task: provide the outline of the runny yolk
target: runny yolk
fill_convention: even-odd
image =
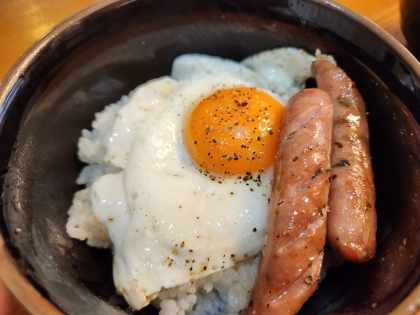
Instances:
[[[269,95],[253,88],[239,87],[228,89],[220,90],[202,100],[195,108],[188,120],[184,132],[184,136],[187,147],[194,161],[204,170],[212,173],[226,175],[240,175],[249,172],[256,172],[269,167],[273,164],[277,145],[281,117],[285,106]]]

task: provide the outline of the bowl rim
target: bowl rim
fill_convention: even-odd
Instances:
[[[26,50],[14,64],[0,83],[0,130],[2,129],[11,101],[16,95],[22,84],[25,71],[32,62],[48,45],[51,42],[63,32],[87,18],[92,14],[118,3],[121,7],[137,0],[101,0],[93,3],[74,13],[53,27]],[[41,295],[41,294],[31,283],[22,271],[8,249],[2,234],[0,232],[0,277],[7,287],[20,302],[31,314],[40,315],[65,315],[51,301]],[[349,8],[330,0],[311,0],[314,2],[326,7],[330,7],[358,23],[363,25],[370,31],[387,44],[395,49],[396,53],[415,71],[416,75],[420,77],[420,63],[400,42],[374,22]],[[389,315],[410,314],[414,315],[420,306],[420,283],[413,290]]]
[[[65,315],[47,299],[41,295],[41,294],[22,273],[16,262],[15,262],[7,248],[2,236],[0,234],[0,277],[8,288],[26,310],[35,315]]]

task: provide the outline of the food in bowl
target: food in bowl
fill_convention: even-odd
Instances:
[[[319,89],[306,89],[294,96],[289,102],[281,131],[275,166],[276,174],[273,180],[273,188],[271,196],[269,218],[267,224],[267,231],[255,284],[245,314],[295,314],[316,289],[321,272],[327,228],[328,199],[330,183],[331,163],[332,114],[333,108],[331,99],[327,93]]]
[[[96,5],[94,9],[71,19],[49,34],[26,55],[0,88],[3,102],[2,113],[1,161],[2,169],[9,172],[2,178],[4,198],[1,231],[8,250],[13,256],[8,260],[23,265],[22,271],[39,284],[24,287],[37,290],[65,314],[82,314],[86,311],[101,314],[133,313],[123,297],[116,292],[112,277],[112,250],[97,250],[67,236],[65,226],[69,207],[75,191],[81,189],[74,180],[82,168],[75,155],[80,130],[89,128],[95,112],[102,111],[104,104],[113,103],[140,83],[169,74],[172,61],[183,52],[198,52],[239,60],[265,49],[290,45],[302,47],[312,52],[318,47],[331,53],[356,83],[367,103],[373,162],[378,199],[378,248],[375,258],[366,264],[356,265],[348,262],[330,271],[313,295],[303,307],[300,314],[350,312],[382,315],[390,312],[413,291],[419,280],[419,241],[415,236],[419,226],[417,206],[419,202],[418,132],[419,96],[415,87],[419,85],[419,65],[408,53],[382,30],[344,8],[316,1],[280,1],[274,8],[271,2],[236,1],[195,2],[180,0],[170,6],[149,6],[143,1],[112,1]],[[158,314],[151,305],[136,314]],[[29,308],[28,295],[23,293],[19,299]],[[13,231],[17,228],[23,230],[17,236]],[[13,290],[15,282],[7,282]],[[416,299],[410,296],[407,303]]]
[[[324,247],[327,236],[331,247],[344,258],[359,263],[369,261],[376,253],[376,210],[374,209],[375,193],[372,170],[370,160],[366,112],[364,102],[354,84],[340,68],[326,60],[316,60],[311,65],[318,89],[307,89],[298,93],[289,101],[284,121],[280,131],[279,144],[276,155],[275,171],[266,236],[256,279],[247,308],[243,314],[296,314],[316,289],[324,261]]]
[[[134,309],[140,309],[151,302],[162,309],[161,314],[209,311],[223,314],[237,313],[245,308],[255,279],[259,253],[263,245],[273,176],[273,164],[280,122],[284,106],[295,93],[301,91],[311,74],[310,65],[316,58],[299,49],[283,48],[251,56],[240,63],[202,55],[186,55],[178,57],[174,62],[171,76],[149,81],[96,115],[92,132],[84,130],[79,142],[79,158],[89,164],[82,171],[78,179],[78,184],[86,184],[87,188],[76,193],[67,226],[67,231],[72,237],[87,241],[90,246],[111,247],[114,253],[114,281],[117,289]],[[220,99],[231,105],[219,108]]]
[[[331,160],[333,171],[329,199],[330,214],[328,218],[328,241],[332,248],[346,259],[358,263],[366,262],[374,257],[376,252],[376,228],[377,222],[375,206],[376,197],[374,185],[369,146],[369,134],[365,103],[354,83],[343,70],[327,61],[321,60],[313,62],[312,67],[318,88],[322,89],[328,93],[333,102],[333,127]]]

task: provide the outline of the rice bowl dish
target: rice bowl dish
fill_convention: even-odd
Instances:
[[[87,241],[88,245],[102,248],[111,247],[114,254],[113,274],[116,287],[134,309],[139,309],[151,303],[162,311],[158,314],[237,314],[246,306],[256,275],[260,251],[263,245],[273,173],[272,160],[267,162],[252,149],[252,142],[262,142],[265,150],[276,145],[281,113],[289,98],[305,87],[306,80],[311,76],[310,65],[316,58],[299,49],[283,48],[251,56],[240,63],[203,55],[183,55],[174,60],[171,76],[149,81],[95,115],[92,131],[84,130],[78,144],[80,160],[88,164],[82,171],[76,182],[87,187],[75,194],[66,228],[71,237]],[[253,129],[259,129],[253,140],[245,137],[246,131],[237,128],[238,139],[246,138],[251,146],[241,145],[252,154],[245,160],[243,169],[230,171],[232,163],[239,159],[236,154],[214,158],[225,162],[214,168],[193,160],[184,136],[188,117],[199,102],[222,90],[236,90],[244,88],[263,92],[269,98],[268,103],[279,107],[273,119],[277,125],[263,117]],[[243,126],[253,124],[248,117]],[[197,144],[197,140],[191,139],[190,143]],[[248,166],[257,163],[250,171]],[[317,58],[326,58],[318,53]]]
[[[379,315],[394,311],[404,311],[418,294],[413,291],[419,280],[418,240],[412,237],[418,229],[417,194],[419,187],[416,177],[404,174],[418,174],[418,166],[413,158],[418,155],[418,99],[419,65],[406,50],[381,29],[362,17],[340,6],[305,0],[301,2],[279,1],[280,6],[273,7],[271,2],[255,3],[247,1],[222,2],[198,2],[182,1],[166,6],[155,5],[146,10],[144,1],[118,1],[102,2],[62,23],[28,51],[10,73],[1,88],[2,104],[2,169],[6,172],[2,178],[3,214],[1,226],[5,263],[1,276],[12,291],[31,313],[85,314],[158,314],[159,310],[151,305],[139,311],[134,311],[117,291],[112,278],[112,249],[99,249],[69,237],[66,231],[67,214],[75,192],[84,188],[75,181],[84,165],[77,158],[77,142],[82,129],[92,130],[90,126],[96,112],[101,112],[106,104],[112,104],[141,83],[170,74],[172,61],[181,54],[195,52],[239,60],[263,50],[291,46],[302,47],[313,53],[317,47],[334,55],[340,65],[353,79],[368,104],[372,151],[379,200],[378,253],[371,263],[356,267],[348,263],[330,271],[298,314],[353,312]]]

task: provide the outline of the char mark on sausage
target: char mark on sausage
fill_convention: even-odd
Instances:
[[[333,103],[333,127],[331,160],[332,172],[329,202],[330,212],[328,216],[327,231],[328,240],[332,248],[346,259],[358,263],[365,262],[374,257],[376,250],[376,230],[377,220],[375,206],[375,192],[369,147],[369,132],[364,101],[354,83],[342,69],[325,60],[317,60],[312,65],[312,71],[315,77],[318,87],[328,93]]]
[[[316,288],[319,278],[323,257],[323,248],[325,244],[328,195],[331,174],[330,167],[332,124],[332,103],[330,97],[324,92],[318,89],[307,89],[297,94],[290,100],[283,119],[274,167],[275,168],[267,229],[266,239],[258,269],[257,279],[251,294],[250,302],[243,315],[296,314]]]

